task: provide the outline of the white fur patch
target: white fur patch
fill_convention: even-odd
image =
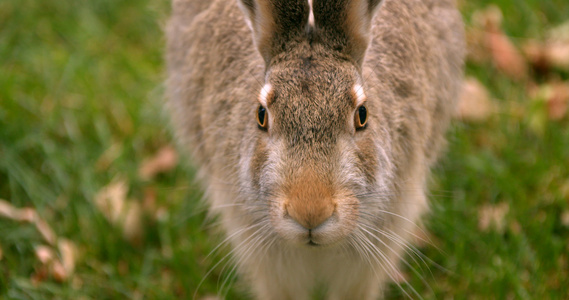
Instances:
[[[312,27],[316,26],[315,25],[314,15],[313,11],[312,0],[308,0],[309,8],[309,14],[308,25]]]
[[[268,96],[272,89],[272,86],[269,84],[265,84],[261,90],[259,96],[259,102],[265,107],[267,107],[267,100]]]
[[[360,84],[355,84],[353,88],[353,91],[356,96],[356,106],[360,106],[361,105],[365,102],[366,98],[363,88]]]

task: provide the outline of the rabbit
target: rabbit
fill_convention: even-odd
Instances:
[[[383,295],[386,284],[392,279],[420,218],[428,209],[426,186],[430,170],[445,147],[445,134],[462,82],[465,47],[462,19],[453,0],[173,0],[172,14],[166,28],[167,44],[167,106],[175,133],[175,138],[198,170],[198,180],[203,186],[210,213],[217,216],[230,244],[238,272],[256,299],[309,299],[317,291],[324,291],[326,299],[377,299]]]

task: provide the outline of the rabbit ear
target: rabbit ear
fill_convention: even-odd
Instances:
[[[239,5],[245,14],[252,30],[255,43],[266,64],[276,55],[285,51],[290,42],[304,35],[309,13],[309,6],[307,0],[283,0],[279,1],[271,0],[238,0]]]
[[[371,24],[373,16],[383,1],[381,0],[312,0],[312,8],[315,20],[315,29],[322,43],[351,57],[355,62],[361,65],[367,48],[370,42],[370,36]]]

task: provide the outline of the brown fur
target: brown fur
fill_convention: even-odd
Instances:
[[[307,25],[310,8],[306,0],[240,0],[240,11],[236,0],[174,0],[172,16],[167,29],[168,103],[178,138],[199,169],[213,212],[221,215],[222,225],[234,246],[239,272],[250,282],[257,299],[308,299],[315,286],[325,286],[329,299],[373,299],[380,295],[381,284],[388,279],[405,246],[379,232],[387,232],[406,242],[415,222],[426,209],[425,183],[428,173],[444,146],[444,136],[459,88],[464,52],[462,21],[451,0],[313,0],[314,28]],[[366,128],[356,131],[353,120],[357,111],[353,87],[362,85],[368,116]],[[269,125],[267,130],[259,130],[256,119],[260,92],[265,84],[270,84],[267,102]]]

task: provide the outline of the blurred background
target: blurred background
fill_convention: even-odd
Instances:
[[[216,293],[235,300],[248,297],[235,275],[224,245],[215,249],[223,240],[215,228],[215,220],[206,220],[199,187],[192,181],[194,171],[183,164],[184,154],[177,152],[162,108],[165,72],[163,60],[164,40],[163,28],[170,9],[169,0],[118,0],[72,1],[1,0],[0,5],[0,203],[0,299],[203,299]],[[407,293],[414,298],[533,299],[569,299],[569,72],[569,2],[565,0],[485,1],[461,1],[459,5],[467,25],[469,52],[463,97],[448,137],[450,148],[434,172],[430,197],[432,208],[416,243],[387,295],[391,299],[404,298]]]

